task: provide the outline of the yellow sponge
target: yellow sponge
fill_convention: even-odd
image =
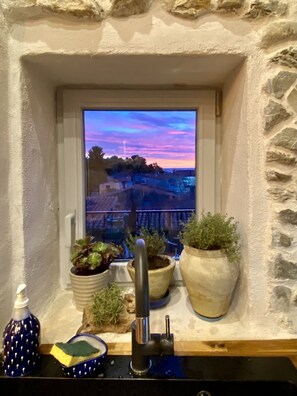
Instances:
[[[84,340],[72,343],[55,343],[51,349],[50,354],[54,356],[60,363],[67,367],[75,365],[82,362],[99,356],[100,354],[100,350],[94,347]]]

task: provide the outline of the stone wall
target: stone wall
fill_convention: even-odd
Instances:
[[[253,57],[260,56],[265,58],[265,75],[253,75],[252,79],[265,80],[263,86],[254,95],[263,98],[265,106],[253,109],[255,113],[261,111],[262,125],[257,134],[265,148],[264,159],[264,171],[260,175],[266,186],[265,197],[269,211],[268,215],[269,221],[268,225],[270,238],[265,247],[265,262],[247,264],[253,266],[260,265],[267,278],[267,287],[270,291],[266,309],[273,313],[297,333],[297,213],[296,190],[297,174],[297,133],[296,124],[297,102],[297,6],[295,0],[154,0],[74,0],[63,2],[56,0],[3,0],[1,5],[6,19],[11,25],[22,24],[22,33],[25,37],[24,21],[35,21],[54,16],[76,23],[90,23],[93,27],[105,20],[110,21],[117,17],[128,24],[139,23],[138,17],[147,13],[153,14],[157,6],[161,8],[157,17],[162,18],[164,12],[172,18],[169,22],[182,21],[183,26],[193,27],[198,35],[202,28],[199,22],[215,21],[238,29],[238,36],[247,29],[253,31],[255,39]],[[5,66],[5,61],[0,70],[0,83],[5,85],[2,76]],[[5,33],[1,32],[0,40],[5,40]],[[7,180],[7,175],[2,175],[1,182]],[[216,34],[214,30],[210,29],[209,36]],[[5,45],[2,50],[6,60]],[[253,213],[253,217],[257,218],[257,213]],[[253,233],[253,229],[245,232]],[[215,51],[215,46],[210,50]]]
[[[288,0],[156,0],[71,0],[66,2],[62,2],[58,0],[2,0],[2,6],[7,18],[16,21],[16,20],[46,17],[50,15],[56,15],[67,18],[84,19],[92,21],[101,21],[106,18],[111,17],[126,17],[138,15],[148,12],[154,5],[154,3],[162,3],[162,7],[171,14],[184,18],[195,19],[206,14],[219,14],[223,17],[244,19],[250,22],[267,18],[284,18],[284,21],[280,22],[275,26],[268,27],[267,32],[263,37],[263,45],[269,45],[269,41],[274,43],[279,40],[290,39],[296,38],[296,23],[287,21],[286,18],[290,12],[290,8],[293,8],[294,1]]]
[[[272,77],[268,79],[263,89],[267,97],[267,105],[264,111],[264,133],[267,146],[266,159],[266,170],[267,190],[271,201],[272,235],[270,270],[272,292],[271,309],[282,313],[283,320],[288,323],[295,332],[297,327],[296,310],[297,249],[297,191],[296,187],[297,179],[297,130],[296,126],[297,116],[297,48],[292,45],[291,37],[296,39],[296,26],[284,25],[282,29],[282,49],[271,39],[263,41],[270,44],[267,50],[271,69],[273,73]],[[272,29],[268,35],[274,36]]]

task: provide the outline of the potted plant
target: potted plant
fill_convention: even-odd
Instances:
[[[141,228],[138,234],[134,236],[129,232],[128,233],[126,241],[128,248],[132,254],[135,254],[135,245],[137,239],[143,239],[145,242],[147,254],[148,264],[149,289],[150,300],[159,300],[164,297],[169,287],[175,267],[175,260],[171,257],[163,254],[166,247],[166,239],[164,234],[160,234],[155,230],[150,230],[143,228]],[[135,279],[134,259],[128,262],[127,268],[133,283]]]
[[[122,248],[112,243],[106,243],[99,241],[94,241],[94,237],[90,236],[76,240],[72,250],[71,259],[73,266],[70,270],[70,278],[74,296],[75,305],[78,310],[83,310],[83,308],[91,302],[93,293],[103,288],[107,287],[109,279],[109,273],[108,268],[112,261],[122,252]]]
[[[181,272],[193,309],[199,314],[206,317],[215,318],[221,317],[228,311],[239,274],[240,248],[240,238],[234,218],[217,213],[215,214],[208,213],[202,215],[200,219],[197,219],[194,214],[183,226],[180,237],[184,247],[180,257],[180,266]]]

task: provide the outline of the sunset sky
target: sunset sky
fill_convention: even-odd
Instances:
[[[148,164],[156,162],[160,166],[164,168],[195,168],[195,138],[196,112],[188,110],[187,111],[141,110],[86,110],[84,112],[85,134],[85,142],[86,152],[94,146],[98,146],[102,147],[105,154],[105,158],[115,155],[123,158],[130,157],[136,154],[145,158]]]

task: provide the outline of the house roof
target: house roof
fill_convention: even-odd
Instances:
[[[86,210],[89,211],[108,211],[113,210],[117,203],[118,199],[119,198],[115,195],[110,194],[106,195],[102,195],[89,197],[86,198]]]

